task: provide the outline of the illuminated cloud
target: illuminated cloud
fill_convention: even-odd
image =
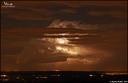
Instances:
[[[121,62],[120,64],[122,67],[119,69],[125,70],[126,65],[121,65],[121,64],[125,64],[126,58],[126,49],[125,51],[126,43],[126,32],[125,28],[119,28],[115,31],[108,31],[105,33],[104,34],[99,32],[100,35],[92,35],[92,33],[87,35],[81,36],[77,36],[80,34],[75,34],[74,32],[69,34],[67,34],[61,33],[63,34],[53,33],[48,33],[49,29],[47,27],[48,31],[46,30],[41,31],[41,29],[37,30],[38,29],[29,30],[29,37],[30,41],[28,40],[21,42],[22,38],[24,39],[28,33],[25,33],[26,31],[28,32],[27,29],[23,30],[15,30],[17,29],[11,30],[5,30],[1,32],[8,32],[8,35],[6,33],[6,38],[8,39],[11,38],[15,39],[15,37],[21,39],[19,43],[14,41],[10,40],[11,43],[7,42],[8,43],[4,44],[11,48],[13,48],[9,46],[12,45],[25,47],[20,52],[14,53],[10,53],[11,56],[3,57],[2,58],[2,64],[8,65],[9,65],[8,61],[9,63],[11,61],[17,65],[19,65],[18,69],[19,68],[22,70],[26,70],[31,68],[34,70],[38,70],[39,67],[40,69],[41,70],[52,70],[50,69],[56,70],[54,69],[67,70],[72,70],[72,68],[76,69],[77,70],[82,70],[86,69],[95,70],[93,69],[100,70],[98,69],[105,70],[110,69],[106,68],[110,66],[115,66],[111,69],[115,70],[118,66],[114,64],[118,64],[121,60]],[[33,36],[37,33],[35,32],[41,33],[46,35],[39,38]],[[19,35],[15,34],[20,32],[23,31],[22,34]],[[56,31],[57,29],[52,28],[51,32],[52,31]],[[7,67],[2,65],[2,69],[5,69],[3,68]],[[13,37],[11,36],[9,36],[9,33],[13,35]],[[75,35],[75,37],[70,37],[71,35]],[[47,64],[47,65],[46,69],[44,67],[46,66],[43,64]],[[0,37],[4,38],[5,36],[3,35]],[[3,44],[2,45],[6,42],[5,41],[1,43]],[[49,34],[52,37],[48,37]],[[26,65],[26,68],[24,68],[24,65]],[[14,67],[12,68],[16,69],[18,68]],[[7,62],[7,57],[9,57]],[[79,66],[83,66],[79,68],[78,69]],[[67,37],[63,36],[66,35],[67,35]],[[103,68],[101,68],[101,64],[102,66]],[[106,67],[103,66],[104,65],[106,65]],[[5,47],[4,45],[2,48],[2,50],[4,46]],[[38,67],[36,68],[33,66]],[[112,24],[111,28],[113,26]],[[115,63],[112,62],[115,61]],[[121,38],[120,40],[118,39]],[[6,55],[1,55],[4,56]],[[29,65],[32,64],[34,65]],[[11,70],[11,65],[10,68]],[[118,53],[117,51],[118,49]],[[115,59],[116,57],[116,61]],[[63,64],[63,68],[62,66]]]
[[[98,26],[96,25],[94,25],[82,23],[75,21],[62,21],[62,22],[59,20],[55,20],[47,27],[50,28],[73,28],[77,29],[90,30],[98,29]]]
[[[14,8],[2,8],[1,13],[1,52],[1,57],[2,63],[1,69],[4,70],[42,70],[46,71],[51,70],[80,71],[84,71],[88,70],[97,71],[103,70],[107,71],[118,70],[127,70],[127,22],[126,18],[127,2],[125,1],[72,1],[38,1],[12,1],[17,6]],[[54,20],[59,19],[61,20]]]
[[[85,33],[55,33],[45,33],[43,38],[37,38],[31,39],[30,44],[30,46],[25,46],[25,49],[18,55],[17,62],[19,64],[27,63],[31,62],[31,63],[35,62],[40,63],[49,63],[56,62],[69,61],[66,59],[70,58],[77,62],[79,61],[78,59],[79,59],[83,61],[81,62],[88,64],[92,64],[97,62],[101,59],[107,56],[104,56],[104,52],[103,54],[99,52],[100,53],[95,52],[96,49],[93,49],[89,50],[88,46],[81,46],[86,44],[71,43],[75,41],[76,39],[79,43],[80,42],[79,39],[83,40],[83,38],[85,39],[84,42],[86,41],[86,36],[94,36],[98,34],[92,33],[91,34],[85,30]],[[57,27],[54,27],[50,29],[53,30]],[[100,54],[102,54],[102,57],[99,57]],[[93,62],[94,59],[98,59],[96,60]],[[75,26],[71,27],[74,28],[75,28]],[[48,30],[51,28],[47,28]],[[77,58],[77,59],[73,59],[76,58]],[[63,29],[63,26],[62,27]],[[72,36],[74,37],[71,37]]]
[[[95,49],[93,49],[93,54],[91,49],[90,51],[88,47],[82,47],[78,45],[78,46],[74,44],[68,44],[67,40],[62,38],[58,38],[50,39],[50,38],[45,40],[41,39],[35,39],[31,40],[31,41],[30,45],[26,46],[24,50],[18,55],[17,56],[17,62],[18,64],[33,63],[49,63],[56,62],[67,61],[68,58],[77,58],[83,61],[83,63],[87,62],[91,63],[95,63],[92,61],[97,58],[97,61],[95,60],[96,63],[99,59],[106,57],[105,56],[99,57],[99,53],[98,55],[96,51],[95,53]],[[60,43],[60,41],[64,41],[66,43]]]
[[[78,23],[74,21],[65,21],[65,25],[61,26],[62,27],[57,28],[54,26],[52,26],[52,28],[49,27],[45,29],[22,29],[2,30],[2,34],[4,32],[2,35],[2,38],[17,38],[21,39],[28,38],[31,40],[20,43],[15,44],[13,45],[19,46],[17,45],[24,47],[20,53],[15,55],[16,58],[17,56],[16,62],[17,64],[36,63],[46,63],[63,62],[73,64],[81,64],[79,63],[88,64],[94,64],[98,63],[107,57],[113,56],[113,52],[109,52],[108,48],[106,49],[108,43],[111,43],[116,39],[115,44],[111,46],[111,48],[115,47],[116,41],[118,41],[117,39],[112,32],[106,33],[103,34],[103,33],[96,31],[99,33],[96,33],[91,30],[92,32],[90,33],[91,32],[87,30],[79,29],[84,31],[81,33],[77,30],[80,30],[75,27],[77,26],[72,26],[72,28],[66,27],[63,29],[63,26],[65,26],[67,22],[72,23]],[[64,29],[71,30],[69,31],[73,33],[64,33],[67,31],[64,31]],[[124,33],[119,30],[116,34],[119,33],[121,33],[117,35],[119,36]],[[57,22],[53,22],[53,25],[58,25],[62,22],[59,23]],[[58,33],[54,32],[58,30],[60,32],[59,30],[62,30],[63,33]],[[39,32],[41,34],[39,38],[35,36],[38,33],[39,36]],[[112,27],[116,25],[107,25],[110,27],[110,26]],[[77,33],[72,31],[75,29],[76,29]],[[7,33],[11,33],[11,36]],[[125,34],[120,37],[123,38],[123,37]],[[27,35],[28,33],[29,31],[29,35]],[[80,24],[76,25],[79,26],[79,25]],[[92,29],[94,28],[92,27],[91,27]],[[24,32],[28,31],[27,32],[27,33]],[[121,46],[117,47],[120,48],[120,47]],[[23,31],[22,33],[20,32]],[[14,44],[9,44],[12,45]],[[103,26],[105,26],[104,24]],[[119,27],[118,29],[120,29]],[[3,43],[5,43],[4,41]]]

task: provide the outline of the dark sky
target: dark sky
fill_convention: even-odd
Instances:
[[[1,4],[1,68],[3,71],[26,70],[24,71],[42,70],[44,71],[55,70],[69,71],[67,70],[75,71],[127,71],[127,1],[2,1]],[[10,3],[12,5],[6,5]]]

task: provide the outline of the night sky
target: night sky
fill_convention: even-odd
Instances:
[[[1,70],[4,71],[51,71],[55,70],[66,71],[127,71],[127,1],[2,1],[1,4]],[[5,3],[11,4],[10,6]]]

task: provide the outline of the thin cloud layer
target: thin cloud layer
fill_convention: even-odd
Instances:
[[[75,21],[62,21],[62,22],[59,20],[55,20],[47,27],[50,28],[72,28],[86,30],[94,30],[98,29],[98,26],[96,25],[94,25],[82,23]]]
[[[54,14],[55,15],[57,15],[59,13],[78,13],[77,8],[78,8],[89,6],[109,7],[107,8],[111,7],[118,7],[122,8],[126,10],[127,6],[126,2],[124,1],[116,1],[116,4],[115,1],[99,1],[101,2],[95,1],[87,1],[83,2],[79,1],[71,2],[73,1],[52,1],[54,2],[48,1],[39,1],[41,2],[35,1],[13,1],[13,4],[17,5],[16,6],[16,8],[9,9],[5,8],[2,8],[1,13],[6,15],[7,17],[12,18],[18,20],[43,20],[47,21],[54,20],[55,18]],[[107,12],[95,11],[88,11],[87,14],[96,16],[103,15],[111,15],[115,17],[122,18],[126,17],[126,12],[118,10],[114,10],[109,12],[105,11]],[[114,13],[115,11],[116,13],[116,14]],[[2,4],[4,3],[3,1]]]
[[[91,11],[87,14],[94,16],[102,16],[105,15],[103,16],[107,15],[118,18],[127,18],[127,12],[121,11]]]

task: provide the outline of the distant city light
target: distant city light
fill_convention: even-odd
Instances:
[[[91,74],[88,76],[92,77],[94,75]]]
[[[42,78],[48,78],[46,77],[39,77]]]
[[[100,76],[103,77],[103,75]]]
[[[50,75],[53,76],[61,76],[59,75]]]
[[[58,70],[52,70],[55,71],[60,71]]]
[[[1,75],[1,77],[7,77],[7,75]]]
[[[47,72],[37,73],[33,73],[33,72],[29,74],[27,73],[21,74],[17,73],[19,74],[14,74],[18,72],[16,72],[11,74],[7,74],[6,72],[6,74],[2,74],[0,80],[0,81],[5,82],[14,82],[12,83],[17,82],[29,82],[27,81],[34,82],[40,82],[38,83],[51,80],[57,80],[55,81],[62,80],[66,80],[67,78],[72,79],[85,79],[85,81],[87,80],[92,81],[93,78],[93,80],[98,81],[97,79],[101,79],[110,81],[111,82],[113,82],[114,81],[113,78],[114,77],[117,75],[120,77],[116,80],[119,80],[119,82],[124,82],[126,83],[127,82],[126,78],[127,80],[127,74],[123,72],[119,73],[121,72],[111,73],[110,72],[104,73],[97,73],[97,74],[92,72],[88,73],[87,72],[79,73],[80,72],[76,73],[69,72],[65,72],[59,71],[61,72],[55,72],[60,70],[53,70],[55,71],[50,72],[52,71],[49,72],[45,71]],[[120,78],[122,75],[126,76],[122,79],[123,78]],[[91,79],[86,78],[88,77],[91,78]],[[111,79],[111,81],[109,80]]]

